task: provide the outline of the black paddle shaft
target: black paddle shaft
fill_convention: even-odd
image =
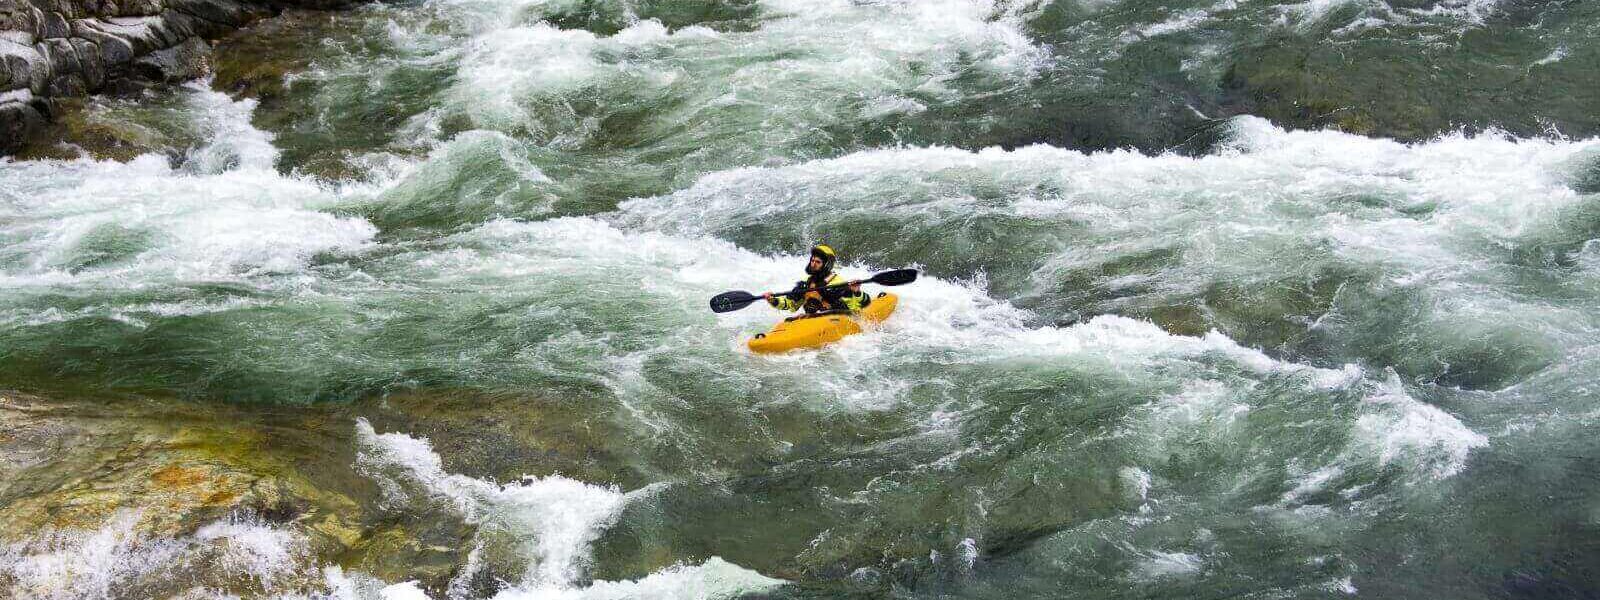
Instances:
[[[900,269],[878,273],[868,279],[829,286],[821,289],[828,290],[845,288],[855,284],[872,283],[888,286],[903,285],[915,281],[919,272],[914,269]],[[730,291],[713,297],[710,301],[710,308],[717,313],[731,312],[744,308],[762,297],[745,291]],[[792,296],[802,294],[809,290],[792,290],[781,292],[772,292],[773,296]]]

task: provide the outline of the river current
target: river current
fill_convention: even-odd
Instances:
[[[130,160],[13,160],[0,164],[0,386],[48,397],[164,398],[252,410],[326,410],[389,397],[520,397],[474,416],[484,426],[542,414],[538,434],[585,441],[589,458],[527,466],[349,413],[341,449],[388,524],[456,523],[447,585],[378,576],[311,550],[297,526],[246,512],[169,537],[141,534],[129,513],[0,545],[0,586],[19,598],[234,597],[241,593],[151,574],[187,560],[264,598],[715,598],[1588,597],[1600,592],[1600,386],[1600,25],[1595,3],[1500,0],[853,1],[431,0],[371,5],[319,20],[314,37],[286,39],[276,59],[295,66],[271,94],[237,93],[209,80],[136,99],[95,99],[91,118],[149,132],[162,148]],[[800,277],[808,246],[822,240],[839,249],[847,276],[909,266],[924,270],[884,326],[819,351],[753,356],[742,342],[780,317],[761,306],[714,316],[705,301],[719,291],[781,289]]]

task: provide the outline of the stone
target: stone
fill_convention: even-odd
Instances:
[[[0,41],[0,62],[5,62],[7,71],[6,84],[0,90],[28,88],[32,69],[32,63],[27,56],[33,52],[32,48],[19,47]]]
[[[33,27],[32,30],[36,37],[44,37],[43,31],[44,25],[45,13],[38,8],[30,3],[25,3],[28,8]]]
[[[174,24],[169,22],[162,16],[151,17],[150,26],[157,34],[163,42],[163,47],[170,48],[182,43],[193,36],[192,32],[188,33],[182,32],[179,27]]]
[[[122,8],[121,14],[131,16],[149,16],[159,14],[164,8],[160,0],[124,0]]]
[[[160,16],[163,29],[177,38],[173,41],[174,45],[188,38],[194,37],[199,34],[194,26],[194,18],[176,11],[170,9],[163,11]]]
[[[0,41],[0,60],[7,61],[10,74],[7,88],[16,89],[25,87],[37,94],[42,91],[49,78],[49,63],[36,47],[26,46]]]
[[[53,98],[82,96],[88,94],[88,88],[81,74],[76,72],[63,75],[56,75],[48,82],[45,88],[45,95]]]
[[[167,49],[154,52],[135,60],[134,65],[136,74],[152,81],[174,83],[201,77],[209,72],[211,47],[205,42],[197,38],[191,38],[183,43]]]
[[[105,69],[98,46],[93,42],[80,38],[71,38],[70,41],[76,52],[83,70],[82,75],[87,88],[91,91],[96,90],[105,84]]]
[[[92,27],[128,42],[136,56],[143,55],[167,47],[153,23],[159,17],[114,17],[92,22]]]
[[[27,102],[0,102],[0,154],[9,154],[15,151],[27,140],[43,130],[45,123],[43,115]]]
[[[63,13],[52,12],[45,13],[39,31],[41,37],[48,38],[67,38],[70,34],[70,25]]]
[[[0,30],[0,45],[7,42],[22,46],[31,46],[36,42],[36,37],[31,29],[25,30],[17,29],[19,30]]]
[[[258,11],[233,0],[170,0],[167,4],[170,9],[218,24],[234,27],[242,26],[262,14]]]
[[[82,66],[70,41],[63,39],[48,39],[40,43],[37,47],[48,65],[50,74],[55,77],[82,72]]]
[[[108,70],[131,62],[135,55],[133,46],[127,41],[94,27],[92,23],[99,23],[94,19],[84,19],[73,22],[73,34],[78,37],[92,41],[97,45],[100,51],[99,55],[103,66]]]
[[[0,29],[9,32],[26,32],[31,36],[38,27],[36,12],[30,4],[24,0],[0,0]]]
[[[69,21],[73,19],[81,16],[81,8],[78,3],[73,0],[36,0],[36,2],[43,3],[47,11],[60,14]]]

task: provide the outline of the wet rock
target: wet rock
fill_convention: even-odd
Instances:
[[[136,529],[145,534],[170,537],[189,532],[200,525],[242,511],[280,517],[283,521],[304,522],[309,531],[329,534],[316,543],[329,546],[343,546],[342,520],[323,524],[330,516],[359,514],[357,503],[338,491],[331,491],[298,470],[303,466],[314,466],[323,441],[341,439],[349,434],[312,429],[297,431],[223,411],[219,414],[168,403],[144,403],[101,405],[49,401],[13,394],[0,395],[0,447],[8,458],[0,464],[0,539],[19,540],[41,527],[94,530],[122,511],[139,515]]]
[[[44,128],[45,120],[42,114],[30,103],[23,101],[0,101],[0,154],[13,152],[22,146],[25,140],[38,135]]]
[[[49,67],[48,62],[34,46],[0,40],[0,59],[6,63],[8,75],[5,89],[16,89],[27,88],[38,94],[43,88],[47,80]]]
[[[320,565],[338,565],[389,580],[419,580],[428,589],[443,590],[465,566],[473,529],[448,510],[421,514],[394,510],[371,481],[355,470],[354,416],[380,409],[371,403],[355,407],[243,407],[151,399],[56,400],[0,391],[0,552],[10,544],[39,544],[41,532],[77,532],[85,535],[120,527],[129,539],[163,541],[204,539],[202,528],[242,517],[305,541],[304,556],[295,557],[297,572],[319,574]],[[172,597],[191,583],[170,580],[156,572],[135,575],[129,597]],[[404,430],[417,427],[416,419],[385,410]],[[466,410],[462,418],[471,421],[485,417],[488,409]],[[228,581],[225,585],[258,591],[258,583]],[[0,590],[6,589],[4,565],[0,565]],[[203,574],[226,573],[226,569],[199,569]]]
[[[607,436],[620,436],[608,422],[589,422],[550,398],[513,393],[500,394],[469,390],[434,390],[400,393],[362,404],[360,410],[378,429],[397,431],[428,438],[445,461],[447,471],[510,482],[524,476],[544,476],[559,473],[582,481],[616,483],[630,489],[643,486],[651,481],[645,474],[632,472],[619,458],[606,451]]]
[[[205,42],[197,38],[190,38],[184,43],[143,56],[135,61],[136,72],[146,80],[174,83],[203,76],[210,71],[210,63],[211,47]]]
[[[25,32],[34,32],[38,25],[32,6],[24,2],[13,1],[9,0],[0,4],[0,30],[9,30]]]
[[[258,7],[249,6],[232,0],[169,0],[166,5],[175,11],[207,21],[214,24],[235,28],[242,26],[266,14]]]
[[[220,37],[254,21],[276,14],[289,7],[327,9],[347,6],[344,0],[248,0],[0,0],[0,92],[25,88],[39,101],[30,113],[14,106],[0,112],[0,130],[17,131],[25,126],[35,132],[33,117],[56,118],[60,111],[42,109],[49,100],[105,92],[129,94],[147,90],[151,82],[169,84],[205,75],[208,71],[206,40]],[[12,153],[21,145],[14,136],[0,143],[0,153]]]
[[[213,88],[233,94],[239,94],[267,101],[282,96],[285,91],[285,75],[309,68],[313,55],[295,49],[312,47],[320,40],[331,34],[337,17],[326,13],[290,9],[275,19],[258,22],[219,41],[214,58]]]

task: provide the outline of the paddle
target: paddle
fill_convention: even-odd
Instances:
[[[732,312],[744,308],[757,300],[761,300],[763,296],[743,291],[729,291],[713,297],[710,301],[710,306],[713,312],[718,313]],[[888,286],[904,285],[915,281],[919,272],[914,269],[898,269],[879,273],[868,279],[830,286],[822,289],[835,289],[847,287],[855,283],[872,283]],[[773,292],[772,296],[791,296],[803,294],[805,290],[793,290],[784,292]]]

